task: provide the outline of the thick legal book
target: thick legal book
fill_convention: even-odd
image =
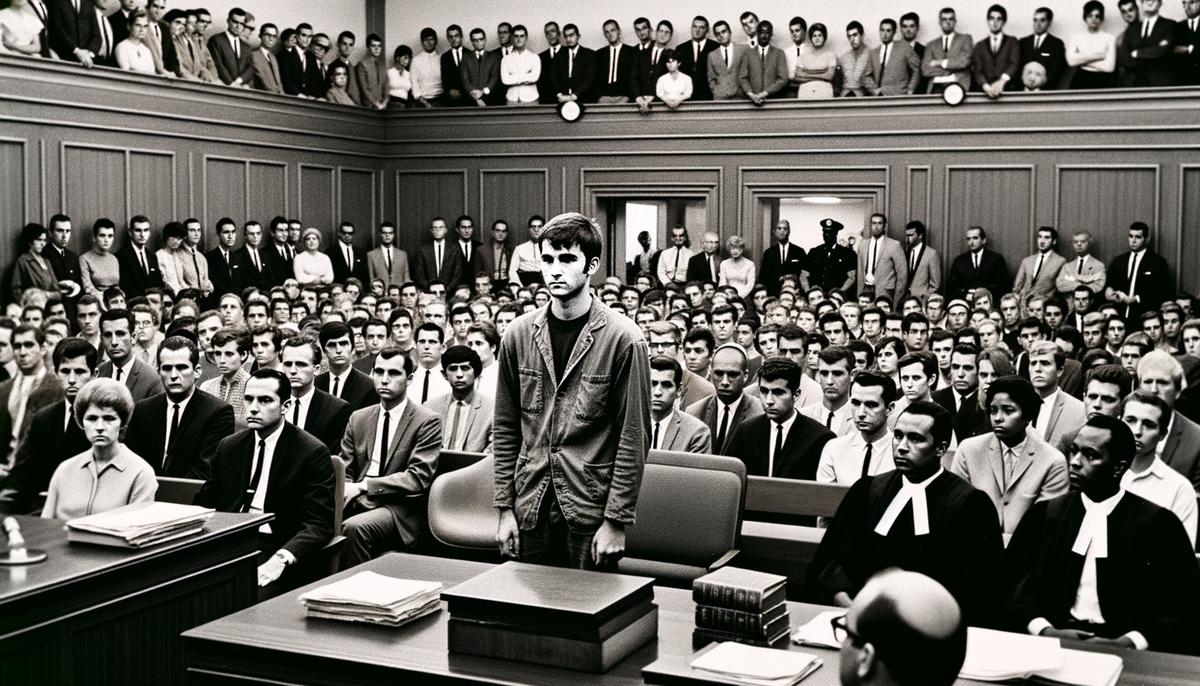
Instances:
[[[824,664],[818,655],[794,651],[755,647],[732,643],[718,643],[691,656],[667,655],[642,669],[644,683],[662,686],[701,686],[712,684],[731,686],[791,686],[801,682]]]
[[[695,614],[696,627],[736,633],[765,638],[767,637],[767,627],[780,618],[787,615],[786,602],[782,602],[762,613],[748,612],[721,607],[697,604]]]
[[[68,542],[95,544],[121,548],[138,549],[193,535],[202,531],[205,524],[214,513],[212,509],[189,505],[154,502],[131,504],[108,511],[67,521]]]
[[[733,567],[723,567],[693,581],[693,599],[699,604],[755,613],[761,613],[785,601],[787,577]]]
[[[787,646],[790,629],[789,617],[786,612],[782,615],[777,617],[764,627],[762,631],[755,634],[730,631],[726,631],[697,627],[693,632],[693,649],[699,648],[713,642],[734,642],[748,645],[768,647]]]

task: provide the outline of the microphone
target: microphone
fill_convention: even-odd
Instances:
[[[0,526],[4,531],[8,541],[8,549],[0,552],[0,566],[15,566],[33,564],[43,562],[47,559],[47,552],[37,549],[26,549],[25,540],[21,532],[19,523],[16,518],[10,516],[4,518]]]

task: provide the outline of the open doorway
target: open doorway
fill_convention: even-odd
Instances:
[[[638,236],[644,233],[649,242],[649,253],[652,254],[666,245],[670,228],[680,225],[686,227],[692,243],[699,246],[702,234],[710,227],[706,198],[664,198],[623,196],[599,198],[597,220],[606,228],[604,268],[594,281],[598,281],[609,275],[618,275],[631,283],[635,272],[632,266],[634,259],[644,251]]]

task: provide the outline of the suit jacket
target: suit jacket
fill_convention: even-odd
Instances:
[[[738,425],[728,440],[728,453],[746,463],[747,474],[783,478],[814,480],[822,451],[826,443],[835,437],[834,433],[812,419],[798,413],[784,441],[782,452],[775,455],[774,463],[769,465],[769,445],[775,441],[776,428],[765,414],[750,418]]]
[[[1056,447],[1067,433],[1076,433],[1087,421],[1087,413],[1082,401],[1070,395],[1064,390],[1058,394],[1048,420],[1048,424],[1043,433],[1045,437],[1045,442]]]
[[[1067,358],[1059,374],[1059,386],[1062,391],[1076,399],[1082,398],[1084,376],[1082,366],[1079,361]],[[1016,356],[1016,366],[1018,374],[1028,379],[1030,379],[1028,355],[1023,351]]]
[[[294,278],[293,258],[284,258],[280,253],[279,247],[272,241],[265,245],[264,250],[266,254],[271,274],[273,279],[272,286],[281,285],[288,279]]]
[[[1042,44],[1038,50],[1033,49],[1035,36],[1031,34],[1021,38],[1019,42],[1020,62],[1022,69],[1031,62],[1038,62],[1046,68],[1047,82],[1043,88],[1047,90],[1055,90],[1059,87],[1067,70],[1065,43],[1060,38],[1047,33],[1042,40]]]
[[[455,439],[459,446],[449,445],[447,449],[471,452],[490,453],[492,441],[492,421],[494,406],[492,399],[484,393],[474,392],[469,410],[461,415]],[[453,394],[444,394],[428,401],[424,407],[440,419],[443,444],[451,438],[454,421],[452,408]]]
[[[1104,264],[1093,256],[1087,255],[1085,259],[1081,270],[1077,256],[1066,260],[1056,279],[1056,286],[1060,294],[1065,298],[1069,298],[1077,285],[1087,285],[1096,294],[1103,294],[1107,280],[1106,268]]]
[[[786,57],[782,50],[769,45],[764,58],[758,49],[748,51],[739,62],[738,83],[745,94],[767,91],[768,96],[773,96],[781,91],[789,82]]]
[[[1171,424],[1161,457],[1166,463],[1189,479],[1200,492],[1200,426],[1177,411],[1173,411]]]
[[[611,46],[606,46],[595,51],[596,67],[593,90],[595,100],[602,96],[626,97],[631,99],[635,97],[631,83],[637,59],[637,47],[621,44],[618,51],[616,68],[616,80],[609,84],[609,76],[611,71],[612,53]],[[693,79],[694,92],[696,83]],[[543,74],[546,65],[543,63]],[[547,55],[548,51],[541,53]]]
[[[172,36],[171,41],[178,60],[178,69],[176,73],[183,79],[191,81],[203,82],[216,81],[215,64],[208,64],[211,56],[206,49],[202,55],[194,40],[188,34],[177,38]],[[208,67],[212,67],[211,73]]]
[[[208,43],[209,50],[213,57],[218,75],[222,82],[228,85],[239,79],[243,84],[251,85],[254,75],[254,69],[252,53],[254,49],[239,36],[236,56],[232,40],[226,31],[209,38]]]
[[[662,59],[665,49],[659,50],[659,59],[657,63],[653,62],[654,47],[643,50],[638,50],[637,59],[633,70],[630,88],[634,97],[649,96],[655,96],[658,78],[667,72],[666,61]]]
[[[283,51],[278,57],[279,66],[281,77],[281,83],[284,93],[291,95],[297,95],[306,94],[306,75],[307,71],[305,63],[301,62],[299,47]],[[314,58],[305,54],[306,63],[311,63]]]
[[[58,281],[69,280],[82,287],[81,270],[77,254],[69,248],[65,249],[61,255],[55,247],[51,244],[44,249],[42,255],[48,262],[55,276]],[[77,295],[69,300],[68,309],[77,297]]]
[[[596,68],[596,56],[593,50],[580,46],[576,46],[576,54],[568,76],[569,56],[569,51],[565,46],[557,52],[552,66],[553,72],[555,95],[571,93],[577,95],[581,102],[592,102],[594,82],[597,77]]]
[[[154,468],[156,473],[161,476],[206,479],[209,474],[212,460],[220,440],[234,432],[234,412],[230,405],[196,388],[181,415],[179,426],[168,447],[165,442],[171,402],[165,393],[144,399],[135,404],[135,408],[126,431],[126,445]]]
[[[702,421],[676,408],[665,424],[659,439],[659,450],[686,452],[697,454],[711,454],[713,438],[708,426]]]
[[[450,91],[454,90],[463,93],[459,99],[453,101],[452,105],[461,105],[465,97],[460,66],[454,62],[453,49],[448,49],[440,56],[440,66],[441,76],[445,97],[451,98]],[[464,46],[461,50],[461,57],[465,57],[466,53],[470,51],[470,47]]]
[[[353,410],[348,402],[316,388],[309,405],[307,415],[303,421],[305,431],[325,444],[331,453],[337,453],[349,418]]]
[[[709,56],[720,46],[716,41],[706,38],[699,45],[699,50],[696,49],[696,42],[692,40],[685,41],[676,46],[674,54],[680,62],[680,71],[691,78],[693,86],[693,93],[692,100],[712,100],[713,96],[708,80],[708,64]]]
[[[127,297],[145,292],[148,287],[163,287],[162,275],[158,263],[156,252],[147,247],[143,250],[145,257],[147,270],[143,271],[132,245],[127,242],[116,252],[120,273],[119,285]]]
[[[714,100],[723,100],[738,99],[744,96],[738,77],[740,69],[739,60],[743,59],[747,50],[746,46],[731,44],[728,47],[731,52],[729,60],[730,64],[726,65],[722,51],[719,45],[708,56],[707,78],[708,86]],[[697,82],[693,79],[693,91]]]
[[[1133,22],[1126,27],[1122,40],[1118,42],[1118,63],[1128,65],[1119,72],[1118,85],[1122,87],[1162,87],[1175,85],[1175,67],[1177,61],[1173,52],[1177,23],[1161,15],[1155,20],[1149,36],[1143,39],[1142,32],[1143,18]],[[1133,51],[1137,51],[1137,57],[1132,56]]]
[[[39,494],[47,490],[53,473],[62,462],[90,449],[90,442],[73,418],[67,421],[67,404],[60,401],[44,407],[37,411],[30,423],[28,432],[18,446],[13,466],[8,475],[0,480],[0,512],[12,514],[25,514],[31,512]]]
[[[239,289],[250,287],[256,287],[262,290],[268,290],[277,282],[272,269],[273,263],[270,257],[270,249],[261,245],[258,249],[258,268],[251,259],[249,246],[243,245],[243,247],[233,252],[232,257],[238,280]]]
[[[352,412],[376,404],[380,402],[372,380],[368,373],[353,368],[343,387],[339,388],[338,398],[349,404]],[[316,376],[314,382],[317,389],[329,394],[331,381],[331,373],[327,371]]]
[[[359,104],[365,107],[371,107],[376,102],[382,102],[386,100],[388,95],[388,86],[387,73],[388,67],[387,60],[381,55],[379,59],[373,59],[368,56],[359,61],[350,72],[356,85],[356,92],[352,92],[352,95],[357,95]]]
[[[111,28],[112,47],[115,54],[115,46],[129,37],[128,16],[123,9],[119,8],[106,18]]]
[[[502,266],[504,267],[502,277],[498,280],[494,277],[497,269],[497,260],[494,241],[489,241],[485,244],[478,246],[477,251],[479,262],[477,274],[487,274],[492,277],[493,285],[498,281],[503,282],[508,282],[508,275],[512,262],[513,246],[508,243],[502,244],[501,252],[503,256]]]
[[[1006,487],[1003,456],[1005,448],[994,434],[986,434],[970,438],[960,443],[954,455],[950,471],[963,479],[972,486],[988,495],[997,510],[1003,532],[1008,535],[1014,532],[1025,513],[1035,502],[1049,500],[1066,493],[1068,486],[1066,458],[1052,445],[1028,433]]]
[[[887,295],[898,305],[908,283],[908,267],[905,253],[899,241],[883,235],[877,242],[874,275],[874,288],[876,296]],[[865,279],[869,258],[870,238],[859,241],[858,250],[857,287],[860,293],[866,286]]]
[[[310,97],[320,99],[324,97],[328,89],[328,68],[326,64],[314,55],[310,54],[307,61],[307,67],[304,73],[304,93]]]
[[[147,363],[135,358],[132,366],[128,373],[123,375],[122,381],[128,389],[135,403],[163,392],[164,390],[160,376],[156,370]],[[98,366],[97,373],[97,378],[113,378],[113,362],[105,361]]]
[[[1096,559],[1096,592],[1105,624],[1094,629],[1101,637],[1114,638],[1135,630],[1145,636],[1151,650],[1195,653],[1196,618],[1200,612],[1200,574],[1187,533],[1175,514],[1127,491],[1107,518],[1107,557]],[[1041,616],[1059,629],[1071,625],[1071,610],[1077,596],[1085,558],[1072,551],[1085,513],[1081,494],[1073,493],[1033,506],[1022,521],[1009,545],[1010,568],[1021,571],[1016,587],[1005,613],[1005,629],[1024,632],[1030,621]],[[1149,589],[1165,602],[1146,603],[1145,591]]]
[[[1138,264],[1138,273],[1135,281],[1133,294],[1141,300],[1126,306],[1127,322],[1139,322],[1142,314],[1151,310],[1157,310],[1160,304],[1173,296],[1174,289],[1171,283],[1167,263],[1162,256],[1146,248],[1144,253]],[[1113,259],[1109,266],[1107,274],[1107,287],[1130,294],[1130,280],[1128,276],[1130,252],[1125,252]]]
[[[686,413],[702,421],[709,429],[712,444],[712,453],[722,455],[735,455],[731,452],[734,448],[732,440],[736,428],[748,421],[764,414],[760,401],[743,392],[742,398],[735,413],[731,416],[723,445],[716,445],[720,430],[720,413],[721,403],[715,394],[686,407]],[[765,473],[765,462],[763,466]]]
[[[148,32],[146,41],[159,56],[159,61],[168,72],[178,75],[179,61],[174,42],[171,38],[170,25],[164,21],[157,22],[160,37],[156,38],[153,29]],[[151,23],[151,30],[155,25]]]
[[[683,371],[683,380],[678,391],[678,406],[686,411],[693,405],[705,399],[715,395],[715,388],[711,382],[697,374],[692,372],[685,367]]]
[[[719,283],[719,269],[722,259],[719,253],[714,256],[714,267],[715,273],[710,273],[709,266],[707,261],[708,255],[704,251],[700,251],[690,258],[687,264],[686,277],[687,281],[712,281],[714,284]]]
[[[368,276],[370,280],[382,279],[386,285],[402,284],[410,280],[409,265],[407,253],[397,247],[393,246],[390,270],[384,256],[384,247],[378,247],[368,252],[367,257]]]
[[[311,436],[284,421],[272,458],[269,472],[259,477],[266,480],[264,511],[275,515],[271,525],[271,543],[274,547],[286,549],[299,561],[320,550],[333,536],[334,490],[332,462],[327,448]],[[195,504],[227,512],[244,512],[249,504],[247,489],[251,481],[257,438],[255,430],[247,429],[222,439],[215,449],[212,461],[212,472],[196,495]]]
[[[872,49],[869,54],[869,64],[867,72],[863,76],[863,86],[867,92],[873,94],[877,88],[881,95],[910,95],[916,92],[921,76],[921,60],[915,51],[903,40],[893,40],[890,45],[887,65],[881,64],[882,54],[882,46]]]
[[[1175,83],[1179,85],[1200,85],[1200,26],[1194,31],[1188,26],[1188,20],[1183,20],[1177,23],[1174,44],[1178,46],[1191,46],[1190,54],[1177,55],[1177,59]]]
[[[558,52],[564,49],[561,43],[555,49],[553,54],[550,47],[538,54],[540,65],[539,77],[537,83],[537,87],[539,95],[539,104],[557,104],[554,68],[554,61]]]
[[[1011,281],[1006,261],[1002,256],[985,247],[981,253],[979,269],[974,269],[971,251],[967,251],[957,256],[952,263],[948,277],[946,293],[947,301],[960,298],[964,300],[969,289],[984,288],[992,292],[993,302],[998,302],[1003,294],[1009,291]]]
[[[260,48],[253,50],[251,57],[253,69],[253,87],[260,90],[283,95],[283,79],[278,56]]]
[[[428,409],[410,402],[405,407],[396,426],[389,427],[392,432],[385,460],[381,461],[380,476],[366,476],[372,457],[379,453],[375,440],[381,405],[358,410],[351,416],[340,447],[342,459],[347,462],[346,479],[350,482],[365,481],[367,491],[358,497],[355,504],[364,509],[386,508],[392,515],[406,545],[411,546],[416,543],[425,511],[424,502],[413,498],[427,493],[436,472],[442,441],[440,418]]]
[[[231,250],[228,254],[228,260],[224,255],[221,248],[217,247],[206,252],[203,257],[207,263],[208,276],[213,285],[212,297],[215,299],[227,293],[239,293],[243,287],[240,266],[235,257],[235,252]]]
[[[351,277],[358,279],[365,287],[369,282],[369,274],[366,257],[366,251],[356,246],[352,246],[353,250],[353,265],[347,264],[344,252],[344,244],[338,240],[325,251],[333,266],[334,282],[343,283]]]
[[[51,50],[63,60],[78,62],[73,50],[80,49],[96,53],[100,50],[101,39],[97,17],[91,2],[81,2],[80,11],[76,11],[72,0],[44,0],[47,13],[47,37]]]
[[[1010,35],[1004,34],[1001,39],[999,49],[993,53],[991,49],[991,35],[985,36],[976,43],[972,52],[971,65],[975,89],[980,91],[984,85],[992,83],[1007,75],[1009,79],[1004,86],[1004,90],[1016,90],[1021,85],[1020,74],[1021,67],[1020,48],[1017,39]]]
[[[412,264],[412,280],[422,290],[427,290],[429,282],[433,280],[439,280],[446,284],[447,293],[451,293],[458,284],[463,281],[463,259],[455,240],[447,238],[444,245],[442,267],[438,272],[434,246],[432,242],[422,244],[418,249]]]
[[[977,398],[978,389],[963,398],[963,407],[956,409],[954,393],[952,387],[946,387],[934,391],[931,395],[931,399],[939,404],[954,416],[954,434],[959,444],[969,438],[990,432],[990,422],[986,413],[979,405]]]
[[[64,399],[64,393],[56,375],[47,369],[38,384],[30,390],[18,436],[28,435],[29,427],[38,411]],[[0,383],[0,465],[7,466],[13,454],[10,438],[13,434],[13,417],[9,414],[8,404],[16,379],[10,378]]]
[[[765,250],[761,259],[758,272],[760,281],[768,290],[771,295],[777,296],[780,291],[780,284],[779,279],[786,274],[792,274],[798,277],[807,264],[807,256],[804,249],[794,244],[788,244],[786,261],[783,261],[780,246],[776,244]]]
[[[922,242],[918,249],[916,268],[908,270],[908,283],[907,290],[908,294],[920,298],[923,302],[928,295],[939,291],[941,284],[941,263],[937,251]],[[906,256],[906,263],[911,263],[911,251]]]
[[[468,93],[472,90],[481,90],[488,89],[489,95],[485,96],[485,102],[489,100],[500,84],[499,78],[500,68],[500,56],[493,52],[485,52],[482,58],[478,58],[473,50],[465,50],[460,65],[460,72],[462,79],[464,91]]]
[[[950,43],[950,49],[946,51],[943,45],[943,36],[938,36],[925,46],[925,53],[922,59],[922,75],[927,81],[926,90],[931,93],[945,87],[946,81],[935,82],[939,77],[952,76],[954,81],[965,89],[970,89],[972,58],[974,41],[969,34],[955,33]],[[948,62],[945,68],[941,64],[944,59]]]
[[[1047,254],[1039,272],[1037,268],[1040,254],[1036,253],[1028,256],[1021,261],[1014,282],[1012,292],[1018,296],[1023,304],[1035,296],[1048,297],[1054,293],[1058,275],[1066,262],[1065,258],[1051,250]]]

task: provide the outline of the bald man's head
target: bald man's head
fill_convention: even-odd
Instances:
[[[913,572],[890,570],[880,573],[867,582],[847,612],[846,623],[852,634],[842,645],[840,676],[842,684],[895,684],[899,686],[948,686],[954,683],[964,661],[966,649],[966,629],[958,603],[946,589],[929,577]]]

